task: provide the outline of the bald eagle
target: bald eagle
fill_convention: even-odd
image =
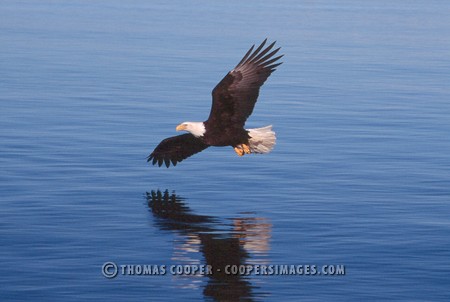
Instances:
[[[245,129],[244,124],[252,112],[258,97],[260,88],[275,69],[282,62],[277,62],[283,55],[274,57],[280,48],[273,50],[275,42],[264,48],[267,40],[266,38],[253,52],[255,45],[251,47],[234,69],[229,72],[217,85],[212,92],[212,108],[208,119],[203,122],[183,122],[176,127],[177,132],[183,130],[189,133],[164,139],[148,157],[147,161],[160,166],[164,163],[168,168],[171,162],[174,166],[179,162],[211,146],[232,146],[239,156],[252,153],[267,153],[271,151],[275,143],[276,137],[271,125],[265,127],[253,129]]]

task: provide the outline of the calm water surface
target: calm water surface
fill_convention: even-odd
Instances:
[[[317,1],[248,1],[244,3],[196,1],[188,7],[181,1],[135,1],[126,4],[118,1],[73,2],[35,1],[2,1],[0,12],[0,280],[1,301],[132,301],[137,300],[164,301],[358,301],[379,300],[402,301],[449,301],[450,267],[450,91],[448,87],[450,70],[450,4],[444,1],[410,1],[403,2]],[[250,45],[268,37],[277,40],[285,55],[284,62],[266,83],[247,128],[273,124],[279,140],[272,154],[237,157],[231,148],[211,148],[171,169],[148,166],[145,158],[161,139],[175,134],[175,125],[186,120],[204,120],[209,114],[211,89],[239,60]],[[107,260],[120,265],[210,265],[219,269],[227,265],[345,265],[345,276],[306,275],[232,276],[221,272],[206,276],[157,275],[104,277],[100,269]]]

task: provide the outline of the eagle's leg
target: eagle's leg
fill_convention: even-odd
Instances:
[[[242,149],[241,145],[238,145],[234,147],[234,149],[238,156],[243,156],[245,154],[243,149]]]
[[[242,150],[246,153],[244,154],[250,154],[251,152],[249,145],[245,144],[241,144],[241,146]]]

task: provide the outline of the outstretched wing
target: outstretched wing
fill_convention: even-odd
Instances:
[[[260,88],[275,69],[280,63],[274,63],[282,57],[282,55],[274,57],[280,48],[271,51],[275,43],[275,41],[262,51],[267,39],[253,52],[254,44],[236,67],[226,75],[212,91],[213,102],[210,114],[207,123],[213,123],[218,126],[223,127],[231,126],[236,127],[243,127],[247,118],[251,115],[259,94]]]
[[[167,168],[172,163],[174,167],[179,162],[197,153],[202,151],[208,147],[203,141],[189,133],[181,135],[167,138],[162,141],[149,156],[147,161],[150,162],[151,160],[154,166],[157,162],[160,167],[164,162]]]

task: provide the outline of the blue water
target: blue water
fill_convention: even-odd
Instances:
[[[3,1],[0,10],[0,286],[1,301],[201,301],[361,301],[378,300],[401,301],[449,301],[450,245],[450,90],[448,86],[450,71],[450,4],[445,1],[374,1],[370,3],[350,1],[257,1],[213,3],[209,1],[131,1]],[[247,128],[273,125],[279,139],[272,154],[237,157],[232,148],[211,148],[169,169],[147,165],[146,157],[162,139],[175,134],[175,125],[186,120],[204,120],[209,114],[211,88],[237,63],[248,48],[267,37],[283,48],[284,62],[266,83]],[[170,274],[142,276],[120,275],[110,280],[102,275],[102,265],[109,260],[119,265],[213,265],[345,265],[345,275],[319,275],[179,276]]]

